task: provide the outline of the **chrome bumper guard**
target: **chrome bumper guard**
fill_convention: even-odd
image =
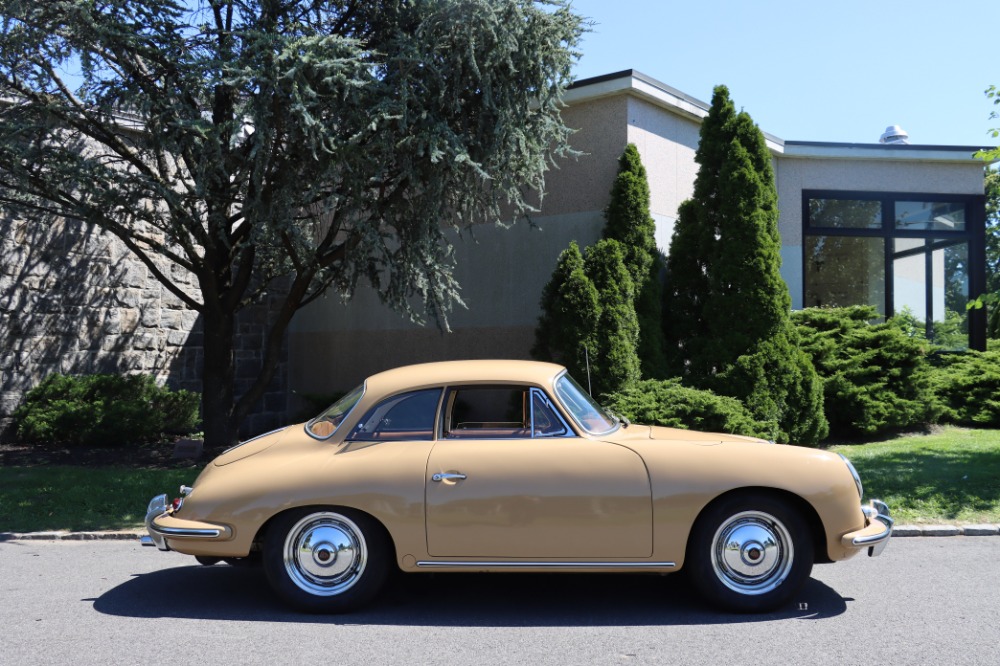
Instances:
[[[142,546],[155,546],[162,551],[169,551],[164,535],[154,529],[152,520],[166,513],[169,505],[169,502],[166,494],[162,494],[155,497],[149,502],[145,519],[145,526],[149,536],[141,536],[140,541]]]
[[[881,522],[884,527],[883,531],[877,534],[854,538],[852,544],[859,547],[868,546],[868,556],[872,557],[880,555],[887,544],[892,532],[894,521],[890,516],[890,511],[887,505],[879,500],[871,500],[868,506],[862,506],[862,510],[866,517],[867,524],[871,524],[875,521]]]

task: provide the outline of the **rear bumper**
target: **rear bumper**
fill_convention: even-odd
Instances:
[[[869,556],[878,556],[885,548],[891,536],[894,521],[890,516],[890,511],[887,505],[879,500],[871,500],[868,506],[861,506],[866,520],[866,526],[861,530],[849,533],[843,536],[841,542],[844,547],[856,550],[867,548]]]
[[[226,526],[180,519],[173,515],[167,496],[163,494],[153,498],[148,505],[145,521],[148,536],[141,536],[140,541],[143,546],[154,546],[163,551],[171,550],[167,539],[190,539],[214,541],[230,539],[232,535],[231,529]]]

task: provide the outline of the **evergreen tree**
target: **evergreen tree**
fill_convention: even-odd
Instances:
[[[587,350],[592,354],[595,348],[594,337],[601,311],[601,306],[597,290],[584,269],[584,260],[577,244],[574,240],[568,248],[561,253],[551,279],[544,289],[541,300],[542,312],[535,333],[535,344],[531,351],[532,356],[539,360],[552,361],[565,365],[573,377],[583,382],[587,375]]]
[[[635,292],[633,283],[625,262],[625,253],[620,243],[612,239],[603,239],[587,250],[585,269],[595,288],[601,305],[593,336],[594,346],[589,354],[594,395],[600,395],[625,389],[640,378],[640,364],[638,355],[639,327],[634,305]]]
[[[828,428],[822,412],[822,385],[808,357],[798,349],[796,335],[789,318],[790,296],[780,273],[780,240],[777,229],[777,197],[770,154],[760,131],[746,112],[737,113],[724,85],[714,90],[711,110],[702,125],[696,160],[700,166],[692,198],[681,205],[668,259],[663,323],[670,368],[692,385],[741,399],[756,420],[773,423],[775,437],[811,444],[826,436]]]
[[[278,367],[284,335],[295,312],[331,289],[346,300],[360,281],[370,283],[384,303],[417,320],[428,314],[447,329],[447,313],[459,296],[444,220],[460,225],[516,218],[529,208],[528,191],[541,191],[552,158],[571,152],[560,109],[584,23],[565,0],[469,0],[337,2],[329,0],[105,0],[4,0],[0,12],[0,206],[42,226],[69,219],[117,235],[172,295],[199,314],[204,325],[203,408],[207,447],[236,444],[239,424],[261,397]],[[250,387],[238,396],[235,387],[236,314],[278,288],[284,295],[268,311],[262,368]],[[198,287],[194,294],[185,284],[190,274]]]
[[[619,170],[612,187],[608,206],[605,211],[606,222],[603,238],[617,240],[622,247],[626,267],[632,279],[636,296],[635,308],[639,323],[639,343],[638,352],[641,362],[643,376],[650,378],[664,378],[668,375],[664,355],[661,323],[662,301],[662,286],[660,280],[661,265],[655,239],[655,223],[650,213],[650,193],[647,175],[636,146],[629,143],[619,158]]]

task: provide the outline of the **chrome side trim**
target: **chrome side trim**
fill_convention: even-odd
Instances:
[[[151,523],[148,529],[152,533],[173,538],[217,538],[222,534],[222,530],[213,528],[182,528],[162,527]]]
[[[641,569],[646,568],[658,569],[663,568],[671,568],[676,566],[675,562],[587,562],[571,561],[567,562],[541,561],[532,562],[528,561],[507,562],[499,561],[419,561],[415,564],[419,567],[431,568],[438,567],[454,567],[475,568],[479,567],[502,568],[606,568],[610,569],[627,568]]]

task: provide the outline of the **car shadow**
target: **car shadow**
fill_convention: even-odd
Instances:
[[[311,615],[291,611],[272,594],[261,569],[218,566],[180,566],[137,576],[92,600],[98,613],[129,617],[342,624],[466,627],[499,626],[519,627],[528,626],[584,627],[597,626],[650,626],[730,624],[788,619],[826,619],[844,613],[847,600],[823,583],[811,578],[787,608],[764,614],[725,614],[706,605],[681,575],[664,576],[644,574],[471,574],[430,573],[394,576],[374,603],[362,610],[346,615]]]

